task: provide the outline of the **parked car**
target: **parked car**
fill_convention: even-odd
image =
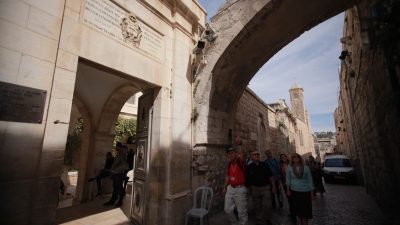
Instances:
[[[354,183],[357,183],[357,180],[355,170],[350,160],[346,155],[335,154],[333,155],[329,155],[325,156],[325,158],[323,166],[323,173],[324,179],[326,183],[331,183],[335,181],[342,181]]]

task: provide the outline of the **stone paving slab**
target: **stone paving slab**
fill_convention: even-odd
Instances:
[[[313,214],[314,218],[310,221],[309,225],[400,225],[399,221],[388,221],[383,214],[381,210],[372,197],[367,194],[364,187],[355,185],[339,184],[325,184],[326,191],[327,191],[322,199],[319,195],[313,199]],[[288,216],[287,202],[284,198],[284,209],[273,209],[272,222],[273,225],[293,225]],[[224,212],[220,212],[210,217],[210,225],[228,225],[230,224],[228,219]],[[248,225],[255,225],[254,218],[250,211]]]
[[[323,198],[317,196],[313,201],[313,210],[314,218],[310,221],[310,225],[398,225],[399,223],[391,221],[387,221],[380,209],[372,197],[367,194],[364,187],[352,185],[334,184],[326,184],[327,191]],[[130,195],[127,195],[123,207],[120,208],[106,207],[102,204],[109,199],[109,196],[100,197],[90,202],[70,207],[57,210],[57,224],[74,225],[120,225],[131,224],[128,219],[129,211],[129,203]],[[288,209],[286,199],[285,199],[283,208],[273,210],[272,221],[272,225],[293,225],[288,216]],[[222,209],[210,216],[209,225],[229,225],[229,221]],[[249,221],[248,225],[255,225],[254,216],[250,209],[249,216]],[[251,200],[249,205],[251,208]]]
[[[123,205],[121,208],[115,208],[112,206],[102,206],[110,197],[110,195],[106,195],[94,199],[94,200],[86,203],[75,205],[71,207],[62,208],[57,210],[56,217],[56,224],[71,225],[126,225],[131,224],[128,218],[129,212],[129,200],[132,196],[127,195]]]

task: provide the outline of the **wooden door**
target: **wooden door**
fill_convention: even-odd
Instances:
[[[147,91],[139,98],[137,118],[136,146],[136,151],[133,172],[134,170],[133,187],[133,193],[131,205],[131,219],[134,224],[141,225],[145,224],[144,220],[146,211],[146,180],[148,171],[149,155],[150,146],[152,117],[153,101],[153,91]]]

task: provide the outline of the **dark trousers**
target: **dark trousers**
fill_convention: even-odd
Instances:
[[[114,174],[112,175],[113,183],[113,190],[112,194],[111,201],[115,201],[118,200],[122,202],[124,192],[123,187],[123,181],[125,177],[125,174],[123,173],[119,173],[121,174]]]
[[[271,215],[271,211],[270,202],[271,196],[270,191],[271,187],[268,185],[264,186],[251,186],[251,195],[252,197],[254,210],[256,218],[256,224],[266,224],[270,223]]]
[[[95,178],[96,178],[97,190],[99,193],[103,191],[102,190],[101,180],[104,178],[111,176],[111,172],[108,170],[102,169]]]
[[[287,195],[287,188],[288,188],[286,184],[283,184],[284,191],[283,189],[284,192],[285,190],[285,194],[287,198],[289,206],[289,211],[290,215],[294,221],[295,219],[296,221],[296,217],[295,215],[292,201],[292,197]]]
[[[272,193],[272,187],[271,190],[272,206],[274,209],[277,205],[276,200],[277,198],[279,202],[279,206],[280,206],[284,203],[282,203],[283,198],[280,186],[280,184],[279,180],[275,180],[276,193]],[[276,195],[276,198],[275,196]]]

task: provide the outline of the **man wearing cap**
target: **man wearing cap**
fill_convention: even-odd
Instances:
[[[227,194],[225,194],[225,202],[224,211],[228,214],[231,224],[238,224],[243,225],[247,224],[248,219],[247,210],[247,189],[245,185],[245,178],[246,172],[245,163],[243,159],[241,154],[239,154],[237,150],[234,146],[230,146],[227,150],[228,159],[229,161],[226,172],[226,177],[223,192]],[[236,207],[238,214],[238,218],[237,220],[234,214],[234,208]]]

